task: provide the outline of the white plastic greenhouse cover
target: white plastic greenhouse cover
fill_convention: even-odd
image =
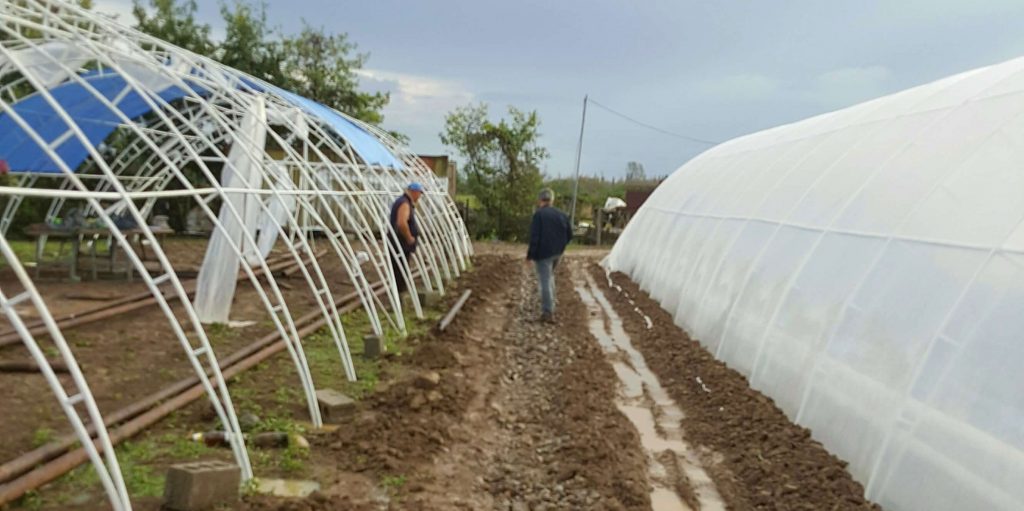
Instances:
[[[770,396],[796,422],[807,427],[831,451],[849,462],[850,472],[866,486],[867,497],[892,510],[1024,510],[1024,226],[1024,58],[961,74],[829,114],[732,140],[710,150],[681,167],[655,191],[619,239],[605,263],[610,270],[627,273],[667,309],[689,334],[731,367],[748,376],[752,386]]]

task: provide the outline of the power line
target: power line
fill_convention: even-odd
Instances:
[[[658,132],[670,136],[689,141],[709,145],[718,145],[720,142],[713,141],[697,138],[676,133],[642,122],[627,115],[612,109],[589,97],[588,102],[597,106],[606,111],[638,125]]]

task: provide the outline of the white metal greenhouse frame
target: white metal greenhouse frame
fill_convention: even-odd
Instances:
[[[1017,59],[954,76],[828,114],[728,141],[685,164],[659,186],[626,228],[605,263],[609,269],[627,273],[667,309],[690,335],[770,397],[796,422],[807,427],[831,451],[850,463],[850,473],[865,485],[867,497],[892,510],[1024,509],[1024,255],[1024,59]]]
[[[374,331],[381,334],[387,322],[404,332],[405,320],[390,261],[397,236],[386,221],[390,205],[410,181],[421,181],[427,189],[416,210],[424,232],[418,251],[409,262],[399,255],[417,317],[422,315],[412,276],[417,270],[426,289],[443,293],[445,283],[465,270],[473,248],[453,202],[423,163],[381,130],[274,87],[249,76],[116,23],[105,17],[58,0],[0,3],[0,115],[54,166],[18,172],[18,186],[0,187],[0,195],[10,199],[0,218],[0,252],[24,290],[13,295],[0,289],[0,309],[22,338],[86,450],[114,509],[126,510],[132,507],[103,420],[85,378],[50,311],[5,236],[23,197],[52,198],[46,220],[53,220],[73,204],[83,205],[102,222],[158,303],[222,422],[245,481],[253,476],[231,398],[201,320],[226,313],[207,311],[231,300],[239,268],[248,279],[287,346],[314,425],[322,424],[313,382],[293,317],[265,258],[276,241],[295,260],[339,351],[339,371],[352,381],[355,373],[332,291],[313,250],[316,242],[340,263],[355,286]],[[147,222],[158,198],[191,197],[215,229],[194,305]],[[72,374],[73,388],[63,386],[15,306],[31,302]],[[95,139],[95,122],[68,105],[64,92],[78,94],[83,104],[100,109],[123,146],[115,151]],[[159,262],[160,271],[149,271],[113,217],[130,215]],[[20,105],[31,99],[67,129],[58,135],[44,133]],[[81,144],[87,153],[83,161],[65,161],[61,154],[67,143]],[[179,322],[163,292],[171,290],[187,319]],[[182,170],[187,164],[201,173],[203,185],[192,183]],[[389,283],[383,300],[370,290],[374,281]],[[95,450],[86,427],[94,426],[103,453]],[[121,109],[130,100],[144,114],[130,115]],[[59,178],[60,186],[41,188],[44,178]],[[112,96],[100,88],[114,82],[119,89]],[[230,291],[225,297],[218,283],[230,281]],[[327,234],[311,242],[309,229]],[[284,155],[273,159],[267,149],[272,146]],[[368,256],[370,265],[365,273],[360,260]],[[217,199],[222,204],[218,212],[210,204]],[[219,179],[212,166],[223,166]]]

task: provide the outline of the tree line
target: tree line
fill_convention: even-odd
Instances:
[[[211,25],[197,21],[197,3],[193,0],[149,0],[147,4],[134,0],[132,12],[135,19],[135,27],[141,31],[254,76],[372,124],[380,124],[383,120],[383,109],[391,99],[387,92],[367,92],[359,90],[359,77],[355,72],[365,66],[369,53],[361,53],[346,33],[331,33],[320,27],[314,27],[304,20],[302,30],[295,34],[287,34],[268,21],[265,2],[234,0],[230,3],[220,2],[220,13],[225,25],[225,35],[221,42],[211,37]]]

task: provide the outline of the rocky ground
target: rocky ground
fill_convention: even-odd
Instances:
[[[743,377],[713,359],[696,342],[689,340],[653,302],[620,275],[609,281],[590,254],[567,257],[558,274],[558,321],[556,325],[539,324],[532,269],[518,258],[498,254],[479,257],[476,270],[459,285],[475,292],[451,330],[422,339],[409,363],[409,371],[370,399],[335,434],[317,439],[313,448],[329,454],[315,459],[330,465],[323,490],[300,502],[251,496],[246,503],[252,509],[476,509],[523,510],[568,509],[871,509],[859,484],[805,430],[790,423],[767,398],[750,389]],[[642,374],[632,401],[622,387],[632,385],[617,365]],[[594,336],[616,335],[633,344],[620,353]],[[653,430],[645,435],[645,422],[634,419],[635,403],[651,412]],[[580,298],[599,294],[611,309],[605,318],[594,304]],[[681,420],[665,414],[664,400],[680,410]],[[649,329],[638,307],[654,322]]]

